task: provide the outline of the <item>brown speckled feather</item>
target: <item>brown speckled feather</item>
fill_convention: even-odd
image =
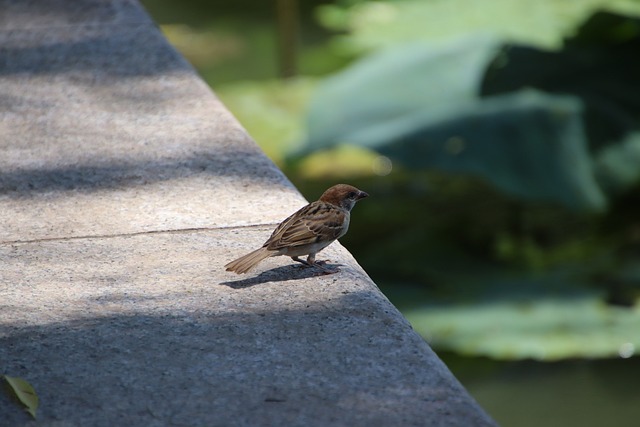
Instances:
[[[348,212],[335,206],[320,201],[316,201],[304,207],[283,221],[274,231],[271,236],[263,246],[271,250],[277,250],[286,247],[292,247],[305,245],[318,242],[320,239],[327,240],[334,240],[340,237],[346,232],[345,224],[348,220]]]

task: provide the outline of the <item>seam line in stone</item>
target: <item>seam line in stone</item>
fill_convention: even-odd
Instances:
[[[178,234],[194,232],[220,230],[255,228],[269,226],[277,226],[277,222],[271,223],[263,223],[244,225],[230,226],[189,228],[179,229],[156,230],[127,233],[106,234],[102,235],[88,235],[61,237],[55,237],[20,240],[12,240],[0,241],[0,246],[19,244],[25,244],[55,241],[66,241],[90,239],[103,239],[133,236],[160,234]]]

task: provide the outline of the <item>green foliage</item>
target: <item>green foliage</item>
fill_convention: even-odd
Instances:
[[[595,176],[601,186],[607,191],[620,192],[630,188],[640,177],[640,146],[637,139],[640,134],[640,89],[635,82],[640,74],[640,59],[637,55],[640,45],[640,20],[606,13],[598,13],[590,17],[565,44],[562,50],[555,52],[544,51],[525,46],[505,46],[487,72],[481,88],[482,96],[488,97],[517,91],[526,86],[550,93],[575,96],[580,100],[590,155],[596,167]]]
[[[342,240],[388,296],[435,349],[504,360],[533,358],[541,360],[624,357],[637,354],[640,298],[640,271],[636,244],[631,241],[627,252],[619,250],[623,240],[616,238],[610,230],[602,230],[602,218],[583,215],[548,205],[524,203],[508,199],[480,182],[456,175],[430,172],[408,172],[400,170],[384,178],[357,178],[349,181],[370,192],[371,197],[355,211],[350,231]],[[628,202],[636,206],[635,212],[613,204],[605,219],[618,209],[626,216],[609,218],[626,238],[638,240],[628,230],[629,224],[638,224],[638,197]],[[305,194],[317,195],[332,181],[318,179],[311,183],[296,181]],[[380,246],[371,245],[371,241],[382,242]]]
[[[245,31],[238,33],[237,27],[243,24],[234,19],[219,22],[213,21],[207,25],[197,26],[192,26],[181,24],[163,24],[161,29],[168,40],[172,43],[212,86],[216,87],[223,83],[245,79],[267,79],[276,77],[278,68],[277,59],[273,53],[277,51],[277,46],[272,24],[260,19],[248,25],[244,23]]]
[[[371,55],[322,83],[312,100],[308,118],[309,137],[303,153],[343,143],[350,143],[374,149],[393,160],[414,168],[434,168],[451,172],[475,173],[509,194],[528,200],[556,201],[576,210],[602,211],[606,205],[605,190],[629,188],[640,176],[640,151],[635,135],[640,134],[640,92],[634,82],[640,73],[640,59],[634,54],[640,46],[640,20],[600,12],[585,22],[559,52],[542,51],[532,47],[503,45],[494,38],[478,37],[457,40],[436,46],[413,42]],[[530,87],[544,92],[531,92]]]
[[[376,146],[409,128],[448,117],[458,109],[473,104],[478,98],[478,92],[486,67],[499,49],[499,42],[492,38],[474,38],[454,42],[438,48],[422,43],[411,43],[377,53],[363,59],[341,72],[324,80],[316,91],[310,103],[307,126],[309,134],[307,151],[326,148],[337,143],[352,143],[362,145]]]
[[[454,351],[461,354],[486,356],[497,359],[523,359],[530,358],[547,361],[579,357],[586,358],[632,357],[640,348],[640,338],[637,332],[640,321],[640,311],[604,304],[602,292],[585,290],[567,292],[572,287],[567,283],[555,283],[556,291],[547,295],[540,288],[551,278],[537,277],[528,280],[518,279],[484,282],[484,293],[493,288],[501,296],[482,303],[433,303],[411,309],[406,309],[404,313],[415,329],[437,348]],[[530,296],[523,296],[523,289],[531,292]]]
[[[622,191],[631,187],[636,183],[640,181],[640,132],[633,132],[623,139],[620,144],[608,146],[600,151],[596,159],[596,170],[598,177],[598,181],[602,183],[604,187],[616,191]]]
[[[319,179],[344,180],[350,180],[356,177],[369,176],[373,174],[383,176],[388,174],[391,170],[389,165],[385,165],[385,157],[365,148],[349,145],[342,145],[329,150],[319,151],[309,155],[289,167],[291,173],[295,173],[298,178],[315,180]]]
[[[490,60],[498,49],[494,39],[476,38],[457,42],[435,49],[423,44],[412,44],[367,58],[344,72],[324,81],[311,103],[308,122],[309,138],[305,148],[309,151],[329,147],[337,143],[349,143],[374,149],[406,166],[417,168],[434,168],[447,171],[472,173],[482,176],[504,191],[528,199],[554,200],[576,209],[603,210],[606,201],[594,177],[582,120],[582,102],[576,98],[553,96],[527,91],[486,98],[479,97],[480,82]]]
[[[229,84],[217,88],[216,93],[244,126],[250,135],[255,138],[258,143],[271,159],[277,163],[282,164],[284,156],[296,149],[304,138],[303,117],[305,106],[310,94],[317,84],[313,78],[300,78],[286,81],[248,82]]]
[[[27,411],[35,420],[36,414],[39,404],[39,399],[33,387],[25,380],[21,378],[4,375],[4,379],[12,392],[15,396],[25,407]]]
[[[324,6],[318,10],[318,19],[329,28],[346,31],[345,35],[337,37],[335,41],[336,49],[345,52],[360,53],[416,40],[440,42],[472,33],[482,33],[494,35],[507,42],[522,43],[548,48],[561,47],[563,38],[595,11],[601,9],[640,17],[640,2],[633,0],[581,0],[577,1],[555,0],[541,0],[533,2],[518,0],[487,0],[479,1],[457,0],[397,0],[392,1],[353,1]]]

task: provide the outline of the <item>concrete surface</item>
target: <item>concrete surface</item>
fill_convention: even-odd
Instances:
[[[0,426],[157,426],[303,425],[308,426],[477,426],[494,425],[342,246],[334,244],[321,254],[342,266],[339,274],[319,276],[280,257],[266,260],[254,274],[239,276],[224,271],[223,264],[263,243],[276,223],[306,202],[262,152],[191,68],[170,46],[137,3],[125,0],[0,0],[0,277],[0,373],[25,378],[34,386],[42,402],[35,423],[4,391],[0,392]],[[357,206],[352,221],[357,225]]]

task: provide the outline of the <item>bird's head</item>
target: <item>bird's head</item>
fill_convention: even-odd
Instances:
[[[349,211],[351,210],[357,201],[363,198],[368,197],[367,193],[347,184],[338,184],[331,187],[324,192],[320,198],[321,201],[333,204]]]

